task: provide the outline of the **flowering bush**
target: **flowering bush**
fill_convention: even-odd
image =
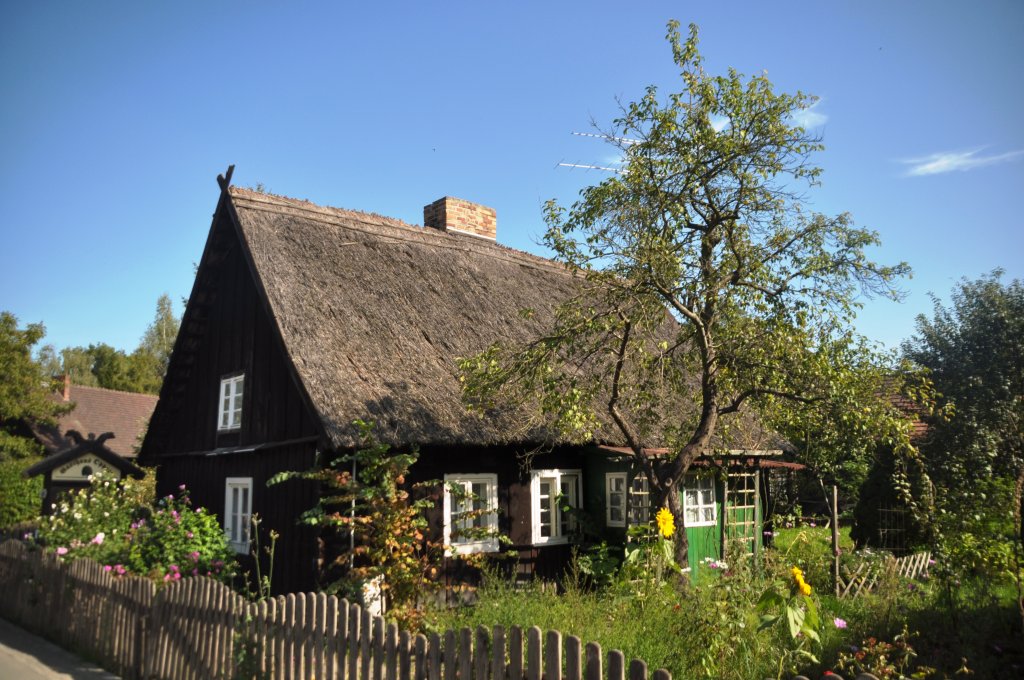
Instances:
[[[91,478],[92,487],[73,491],[52,505],[52,515],[40,519],[39,540],[62,559],[92,558],[114,575],[137,574],[169,582],[192,575],[209,575],[226,581],[234,574],[234,556],[215,517],[202,508],[193,509],[185,488],[181,487],[177,498],[171,495],[152,502],[151,481],[126,480],[121,484],[97,474]]]
[[[130,572],[148,575],[165,581],[178,580],[183,576],[206,575],[228,581],[234,575],[234,555],[215,516],[200,508],[193,509],[186,490],[183,486],[177,499],[172,495],[160,499],[150,508],[142,508],[128,529],[125,565]]]

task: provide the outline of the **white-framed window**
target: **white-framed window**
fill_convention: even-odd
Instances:
[[[717,512],[715,486],[715,477],[708,475],[686,476],[684,491],[684,512],[686,527],[709,526],[716,524],[717,520]]]
[[[576,520],[572,513],[564,510],[563,505],[572,508],[580,508],[581,491],[580,486],[581,475],[579,470],[559,470],[537,470],[532,472],[531,481],[532,537],[534,544],[550,544],[567,543],[576,527]]]
[[[632,480],[629,490],[628,506],[628,526],[634,526],[648,525],[650,521],[650,495],[648,479],[643,472],[639,472]]]
[[[626,523],[627,479],[627,472],[611,472],[605,474],[606,486],[605,493],[606,525],[610,527],[625,527]]]
[[[234,376],[223,378],[220,384],[220,394],[218,412],[218,431],[224,431],[235,430],[241,428],[244,381],[244,373]]]
[[[252,505],[252,477],[242,478],[230,477],[226,479],[225,490],[224,528],[229,543],[236,552],[245,554],[249,552]]]
[[[444,516],[443,539],[451,554],[467,554],[483,552],[495,552],[499,549],[497,533],[497,474],[454,474],[444,476],[443,512]]]

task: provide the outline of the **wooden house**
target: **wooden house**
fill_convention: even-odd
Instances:
[[[510,407],[484,416],[465,410],[455,359],[480,352],[497,340],[517,341],[535,337],[552,321],[554,306],[580,291],[580,279],[559,264],[498,244],[494,210],[448,196],[424,208],[424,227],[377,215],[333,208],[230,186],[230,172],[221,194],[160,397],[139,458],[145,465],[158,465],[158,493],[169,493],[187,483],[194,501],[218,513],[240,554],[249,551],[248,516],[258,512],[265,528],[280,532],[273,587],[279,592],[314,587],[320,558],[315,531],[295,525],[298,515],[315,504],[317,489],[305,482],[266,486],[267,479],[280,471],[309,469],[317,458],[350,450],[359,444],[355,419],[375,421],[375,438],[396,448],[418,447],[421,458],[412,471],[415,479],[442,479],[474,493],[491,512],[479,521],[509,538],[518,555],[521,575],[559,576],[578,528],[573,516],[558,509],[558,495],[598,517],[612,517],[605,506],[623,500],[622,510],[641,518],[638,493],[615,485],[633,479],[620,451],[600,448],[624,444],[612,427],[600,432],[594,446],[570,445],[534,419]],[[497,550],[497,541],[460,538],[456,530],[463,507],[443,487],[430,521],[454,554]],[[764,436],[737,447],[746,450],[768,450]],[[706,489],[701,499],[712,505],[717,502]],[[617,531],[619,516],[604,523]]]

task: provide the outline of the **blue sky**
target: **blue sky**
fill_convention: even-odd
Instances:
[[[217,197],[216,174],[236,163],[235,184],[263,184],[272,192],[422,222],[422,206],[449,194],[495,207],[500,242],[537,253],[545,199],[572,200],[581,187],[601,180],[601,172],[560,168],[557,163],[607,164],[614,153],[600,141],[571,135],[616,116],[617,103],[638,97],[649,83],[671,92],[678,79],[664,35],[667,19],[698,23],[708,71],[767,72],[779,91],[803,90],[821,97],[809,121],[825,138],[823,185],[811,194],[812,208],[826,213],[851,212],[858,224],[880,231],[884,245],[874,255],[883,262],[909,261],[915,271],[905,303],[868,302],[857,323],[862,334],[893,347],[913,332],[915,315],[931,311],[930,291],[945,298],[956,281],[1002,267],[1010,278],[1024,278],[1024,238],[1017,200],[1024,191],[1024,4],[1018,0],[803,2],[605,2],[288,3],[284,2],[7,2],[0,9],[0,309],[48,327],[46,341],[59,347],[104,342],[131,351],[152,319],[158,296],[166,291],[177,303],[189,293]]]

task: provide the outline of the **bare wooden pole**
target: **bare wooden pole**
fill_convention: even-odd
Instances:
[[[832,487],[831,522],[831,530],[833,557],[833,572],[835,596],[840,596],[840,560],[839,537],[838,514],[838,489],[835,483]]]

